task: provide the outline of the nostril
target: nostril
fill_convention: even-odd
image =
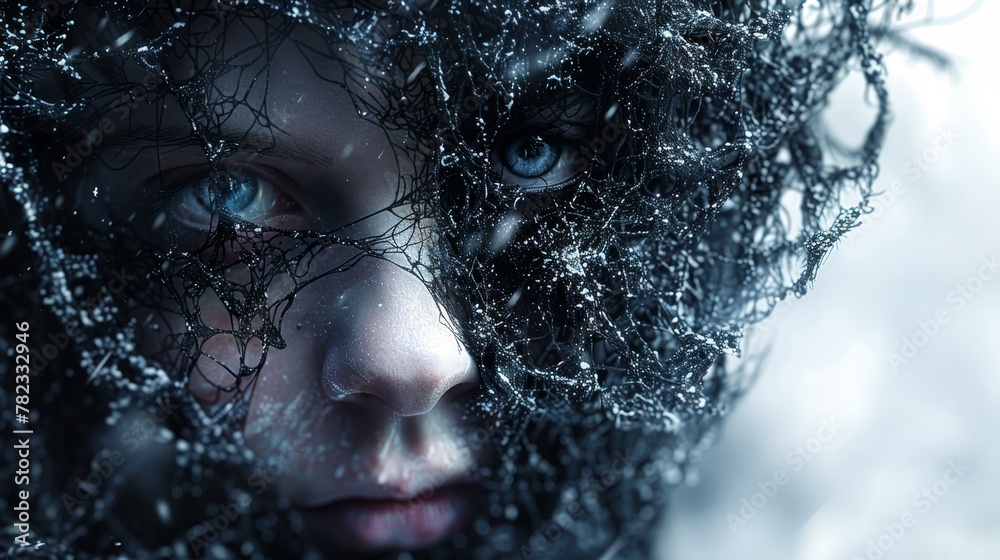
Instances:
[[[458,397],[465,393],[472,391],[479,385],[478,381],[467,381],[456,384],[447,390],[442,397],[444,399],[451,397]]]
[[[342,401],[357,395],[367,395],[371,397],[372,383],[356,371],[342,376],[343,368],[337,366],[336,362],[328,355],[321,374],[323,391],[329,399],[336,401]]]
[[[476,394],[476,389],[479,385],[479,381],[462,382],[452,386],[438,399],[439,403],[448,407],[461,408],[467,405]]]
[[[357,405],[362,407],[373,408],[382,407],[384,408],[393,409],[392,405],[373,393],[365,392],[354,392],[335,397],[331,397],[333,401]]]
[[[323,391],[329,399],[335,402],[355,405],[371,408],[388,408],[400,416],[413,416],[428,413],[440,403],[456,403],[465,400],[479,384],[474,366],[460,375],[446,376],[434,375],[430,372],[412,371],[404,377],[375,375],[370,383],[357,373],[350,375],[349,379],[356,379],[354,383],[337,383],[328,378],[323,384]]]
[[[466,360],[465,366],[461,368],[461,373],[449,379],[442,384],[444,390],[438,400],[457,400],[469,393],[473,392],[479,386],[480,382],[477,365],[474,359],[468,353],[463,351],[464,356]]]
[[[455,332],[455,321],[442,310],[423,282],[406,272],[382,262],[372,261],[355,273],[361,275],[345,290],[329,294],[333,299],[350,290],[349,308],[333,308],[326,318],[330,324],[316,345],[323,352],[321,371],[323,390],[331,400],[390,408],[403,417],[431,411],[438,402],[467,392],[479,383],[475,360]]]

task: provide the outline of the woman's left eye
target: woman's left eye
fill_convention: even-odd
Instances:
[[[298,205],[279,188],[260,176],[242,172],[228,174],[221,181],[221,185],[208,178],[198,180],[184,187],[175,200],[174,207],[175,215],[192,226],[201,227],[211,226],[216,215],[223,219],[253,222],[262,225],[281,215],[286,214]]]
[[[492,156],[494,171],[499,177],[502,184],[519,187],[526,190],[542,190],[560,187],[578,175],[587,165],[587,160],[578,149],[573,149],[576,144],[566,139],[540,132],[526,132],[507,135],[495,148]]]

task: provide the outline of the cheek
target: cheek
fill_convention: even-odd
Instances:
[[[297,450],[295,462],[286,469],[289,473],[304,473],[309,471],[308,465],[335,464],[348,454],[363,447],[363,442],[355,441],[350,435],[368,431],[359,429],[358,425],[365,418],[355,418],[355,410],[335,404],[325,397],[315,380],[316,376],[300,370],[293,361],[270,364],[255,383],[244,430],[247,446],[260,457],[272,457],[281,454],[282,448],[290,446]]]
[[[158,313],[141,310],[135,315],[142,325],[151,314],[167,318],[145,328],[141,350],[146,355],[167,356],[168,363],[177,364],[189,378],[189,389],[196,398],[206,405],[224,403],[250,388],[256,371],[302,369],[308,344],[303,344],[304,334],[294,328],[302,309],[310,306],[301,296],[293,297],[297,286],[302,284],[306,272],[276,273],[277,268],[270,264],[265,271],[240,262],[231,264],[214,261],[176,263],[170,275],[185,308],[181,310],[177,301],[170,299],[166,305],[169,310]],[[184,277],[213,274],[213,281],[201,276],[197,281],[210,286],[195,290],[185,286]],[[186,336],[197,336],[194,347],[182,354],[181,344]],[[299,347],[299,355],[280,350],[286,344],[292,348]],[[199,270],[204,267],[211,269],[209,273]],[[291,303],[290,312],[284,313]]]
[[[204,341],[201,346],[201,354],[196,361],[193,369],[190,373],[188,388],[202,404],[215,404],[229,402],[232,398],[249,390],[254,381],[254,375],[240,375],[241,371],[247,372],[256,371],[262,364],[264,347],[259,338],[253,338],[243,344],[234,334],[217,334]]]
[[[231,331],[238,329],[238,320],[228,312],[215,292],[207,292],[196,300],[200,310],[197,319],[211,334],[205,338],[198,338],[194,346],[187,351],[183,349],[184,338],[198,331],[190,327],[173,300],[159,309],[139,308],[130,314],[140,326],[138,351],[144,355],[172,367],[174,375],[188,377],[188,389],[197,400],[206,406],[229,402],[233,397],[251,389],[255,375],[240,376],[240,372],[262,368],[264,363],[279,365],[281,360],[280,352],[271,346],[266,348],[259,336],[250,336],[244,341]],[[259,318],[250,321],[258,329],[261,322]]]

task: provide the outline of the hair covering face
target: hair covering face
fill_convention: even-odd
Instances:
[[[479,474],[490,490],[488,505],[462,537],[416,555],[430,558],[595,557],[614,549],[625,557],[646,558],[670,488],[692,474],[719,421],[749,382],[752,367],[733,365],[745,329],[788,295],[803,295],[823,259],[866,210],[888,114],[883,71],[872,33],[883,28],[866,0],[800,2],[775,0],[512,2],[455,1],[370,3],[284,2],[50,2],[42,6],[3,6],[0,172],[12,234],[0,249],[9,267],[24,269],[2,302],[9,317],[38,317],[32,401],[38,409],[32,446],[32,529],[45,546],[27,552],[40,557],[156,557],[287,558],[317,553],[300,520],[274,492],[251,493],[247,476],[267,462],[245,445],[243,381],[257,376],[271,349],[285,348],[297,327],[282,320],[300,292],[318,278],[345,273],[355,262],[331,269],[317,256],[333,245],[348,245],[373,258],[391,259],[421,281],[457,322],[454,329],[479,365],[480,385],[467,413],[484,427],[474,445],[489,446],[499,459]],[[351,95],[359,116],[386,131],[399,166],[397,197],[381,211],[401,224],[431,224],[431,241],[416,254],[397,233],[361,234],[344,225],[318,230],[254,224],[214,201],[215,217],[203,235],[189,236],[164,195],[135,212],[90,171],[131,150],[168,150],[183,143],[200,147],[208,170],[206,184],[225,185],[229,158],[266,153],[281,128],[280,118],[269,110],[268,63],[283,43],[307,48],[323,81]],[[844,154],[822,133],[821,114],[831,92],[849,72],[861,73],[878,108],[860,147]],[[210,379],[227,398],[208,408],[191,396],[188,381],[219,337],[242,342],[242,356],[219,364],[228,375]],[[498,157],[517,147],[537,157],[555,146],[565,151],[565,175],[539,181],[498,172]],[[206,320],[200,301],[211,290],[232,317],[230,326]],[[177,139],[167,135],[151,108],[166,107],[184,118]],[[540,132],[532,145],[510,145],[509,135],[527,124]],[[150,316],[171,317],[152,346],[143,322]],[[126,446],[125,459],[110,475],[88,480]],[[234,138],[227,125],[251,122],[255,133]],[[227,35],[250,35],[240,51],[226,45]],[[569,122],[584,132],[546,136]],[[233,509],[222,529],[204,524]],[[3,429],[16,426],[4,406]]]

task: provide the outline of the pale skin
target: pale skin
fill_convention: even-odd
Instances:
[[[258,376],[235,381],[232,373],[242,354],[233,336],[215,336],[203,342],[196,370],[189,378],[189,391],[207,408],[223,406],[234,398],[250,399],[244,431],[248,444],[259,456],[279,459],[278,493],[302,513],[317,542],[333,549],[387,550],[420,548],[448,539],[466,524],[482,491],[472,483],[479,467],[491,463],[490,446],[471,439],[479,426],[465,411],[480,381],[478,367],[458,333],[457,325],[413,271],[422,270],[435,225],[409,216],[407,204],[397,204],[401,177],[414,174],[417,142],[400,132],[389,132],[362,117],[349,91],[329,80],[343,79],[342,61],[310,56],[302,46],[322,39],[305,33],[280,47],[268,63],[256,61],[244,79],[222,77],[218,90],[264,104],[271,126],[266,128],[246,109],[233,110],[221,130],[256,148],[238,151],[223,162],[247,197],[226,194],[223,200],[241,219],[266,227],[286,230],[337,231],[351,239],[389,234],[376,247],[390,250],[381,257],[363,256],[351,245],[326,246],[308,265],[310,283],[297,293],[283,320],[284,349],[270,348]],[[198,142],[164,142],[191,126],[175,100],[169,98],[157,104],[139,104],[129,117],[132,130],[155,130],[151,135],[134,135],[87,170],[89,183],[108,185],[114,195],[110,215],[95,206],[87,211],[95,221],[150,207],[159,184],[176,184],[206,168],[205,148]],[[193,250],[220,218],[206,206],[203,177],[176,191],[161,206],[180,226],[181,246]],[[139,311],[135,315],[145,326],[143,350],[161,351],[160,332],[183,332],[185,325],[178,315]],[[199,302],[205,325],[222,329],[233,328],[231,314],[210,289]],[[223,51],[235,53],[258,40],[250,29],[227,32]],[[570,171],[557,162],[542,175],[524,178],[525,184],[559,180]],[[181,78],[196,73],[187,60],[168,60],[168,70]],[[246,351],[247,362],[255,365],[261,356],[260,341],[252,341]],[[271,297],[288,293],[288,278],[279,278],[268,289]],[[352,260],[358,261],[344,272],[320,274]],[[374,93],[353,85],[351,91],[362,99]],[[237,265],[230,274],[237,281],[247,273]],[[262,76],[267,78],[266,98],[261,91]]]
[[[456,334],[454,322],[438,305],[423,282],[406,269],[425,243],[428,228],[399,227],[405,206],[393,212],[378,212],[394,204],[402,168],[385,130],[361,118],[348,92],[320,78],[290,41],[272,58],[267,101],[275,132],[273,144],[252,154],[244,151],[226,161],[242,173],[263,178],[241,217],[270,228],[324,231],[373,214],[350,229],[351,236],[363,237],[397,229],[387,243],[407,248],[381,258],[365,257],[347,271],[320,277],[298,292],[284,318],[288,347],[270,350],[257,379],[240,384],[250,404],[245,426],[248,445],[262,456],[281,456],[280,442],[288,442],[297,453],[276,479],[280,494],[301,510],[318,539],[353,549],[417,548],[452,535],[467,518],[470,498],[465,486],[486,448],[473,452],[466,440],[471,430],[462,410],[479,382],[476,364]],[[88,175],[95,184],[110,184],[113,192],[124,192],[140,181],[180,176],[206,164],[203,148],[195,143],[174,148],[140,151],[141,142],[134,141]],[[233,376],[223,367],[239,363],[239,349],[230,335],[206,340],[201,358],[189,384],[192,394],[208,407],[223,404],[237,393],[216,391],[216,387],[233,387]],[[196,197],[182,191],[165,205],[193,237],[210,228],[214,218]],[[356,248],[344,245],[326,248],[308,267],[316,271],[328,270],[358,256]],[[205,325],[224,328],[232,325],[229,313],[211,292],[200,301]],[[236,111],[225,129],[264,136],[265,131],[244,111]],[[168,99],[159,130],[185,126],[186,119]],[[404,517],[379,515],[381,505],[396,501],[413,510]],[[133,111],[133,129],[155,116],[152,106],[141,105]],[[299,161],[269,153],[301,151],[300,146],[309,146],[308,156]],[[413,508],[411,501],[421,492],[430,499]],[[227,42],[254,40],[239,34],[227,36]],[[260,355],[259,345],[248,350],[248,362]],[[328,71],[338,72],[338,62],[327,60]],[[183,322],[162,330],[183,331]],[[183,60],[172,70],[183,74]]]

